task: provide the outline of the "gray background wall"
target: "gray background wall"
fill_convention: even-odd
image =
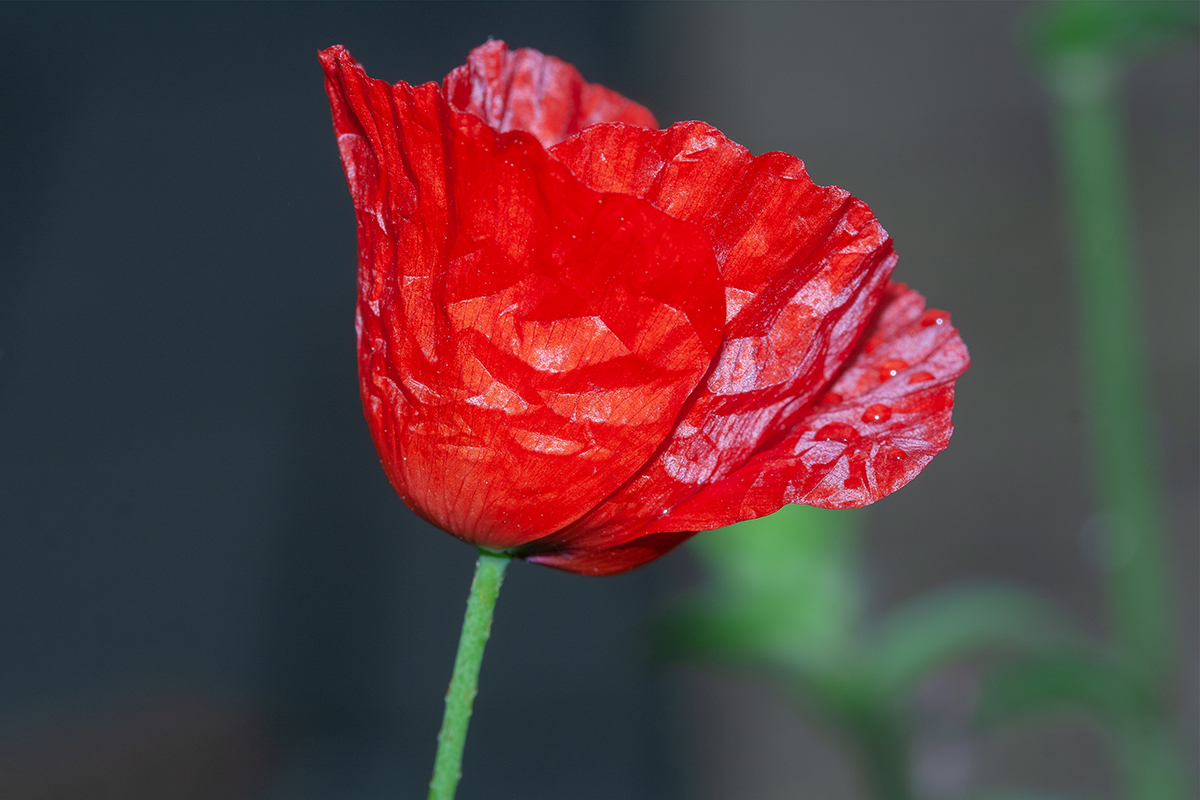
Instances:
[[[841,184],[868,202],[896,240],[902,278],[953,315],[974,357],[959,386],[954,443],[912,485],[869,510],[868,556],[876,610],[965,576],[1013,579],[1054,597],[1100,633],[1104,614],[1099,577],[1079,542],[1091,506],[1069,264],[1047,128],[1047,101],[1014,47],[1021,3],[792,3],[788,4],[2,5],[6,57],[0,99],[0,788],[29,797],[151,796],[206,797],[422,797],[472,561],[471,550],[407,513],[386,484],[360,418],[353,353],[354,225],[314,53],[342,42],[379,78],[436,81],[490,35],[557,55],[654,110],[661,122],[703,118],[755,152],[781,149],[802,156],[816,182]],[[641,635],[654,610],[699,575],[683,551],[626,577],[592,581],[518,563],[508,577],[486,663],[461,798],[689,798],[858,797],[858,783],[832,742],[752,684],[653,665]],[[1170,501],[1181,641],[1181,719],[1190,754],[1197,750],[1198,374],[1198,63],[1194,46],[1135,68],[1128,89],[1133,200],[1156,421]],[[969,783],[1026,782],[1046,789],[1109,791],[1112,782],[1095,735],[1069,720],[1008,731],[979,742]]]

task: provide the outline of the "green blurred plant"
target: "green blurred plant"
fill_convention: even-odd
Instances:
[[[1137,800],[1166,800],[1188,796],[1187,781],[1173,733],[1174,653],[1170,571],[1166,562],[1162,510],[1165,505],[1154,452],[1137,285],[1132,249],[1121,107],[1122,81],[1131,63],[1178,43],[1195,41],[1200,28],[1200,4],[1193,2],[1102,2],[1079,0],[1040,8],[1028,25],[1028,53],[1052,98],[1055,143],[1074,242],[1077,301],[1089,412],[1102,558],[1111,624],[1109,646],[1092,654],[1046,652],[994,675],[985,686],[980,714],[988,722],[1065,707],[1085,712],[1104,724],[1128,796]]]
[[[955,587],[920,598],[871,623],[863,613],[865,587],[860,572],[859,514],[788,505],[777,514],[700,536],[691,545],[713,579],[707,587],[677,602],[660,623],[658,642],[665,656],[760,673],[832,725],[854,749],[876,797],[897,800],[911,797],[910,752],[916,728],[911,697],[925,678],[964,657],[991,651],[1037,652],[1080,649],[1084,644],[1061,615],[1035,595],[1011,586],[977,583]]]
[[[772,516],[699,537],[691,545],[713,578],[709,586],[678,603],[662,620],[659,641],[666,656],[762,673],[835,727],[853,745],[877,798],[905,800],[913,795],[909,763],[916,725],[912,699],[920,682],[954,662],[995,652],[1006,656],[987,663],[976,715],[978,725],[995,725],[1022,716],[1069,709],[1087,714],[1106,731],[1128,796],[1134,800],[1174,800],[1187,797],[1187,781],[1173,733],[1173,619],[1161,515],[1163,500],[1153,450],[1130,233],[1120,109],[1121,79],[1130,63],[1178,41],[1195,39],[1200,26],[1200,3],[1081,2],[1039,6],[1027,29],[1029,50],[1053,98],[1056,143],[1075,242],[1076,276],[1104,565],[1112,632],[1108,643],[1086,640],[1061,613],[1036,595],[1012,586],[969,584],[931,594],[871,622],[863,615],[864,588],[859,573],[859,515],[791,506]],[[1032,798],[1021,791],[991,790],[978,798]]]

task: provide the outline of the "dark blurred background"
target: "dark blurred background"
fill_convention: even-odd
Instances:
[[[1048,130],[1048,101],[1016,46],[1022,3],[857,3],[752,4],[3,4],[0,19],[6,53],[0,92],[0,796],[27,798],[423,798],[473,560],[471,549],[414,518],[390,491],[367,435],[357,397],[353,329],[355,230],[315,52],[341,42],[379,79],[437,81],[489,36],[548,52],[651,108],[662,122],[703,118],[756,153],[782,149],[802,157],[817,183],[838,183],[868,202],[896,240],[901,278],[953,313],[974,360],[957,393],[955,441],[913,484],[869,509],[867,542],[873,607],[879,610],[963,577],[1007,578],[1055,599],[1103,635],[1101,580],[1085,545],[1092,498],[1066,232]],[[685,549],[630,575],[596,581],[517,563],[508,574],[484,668],[460,798],[859,798],[863,787],[833,740],[797,717],[765,687],[654,664],[643,635],[656,610],[699,575]],[[1180,640],[1180,725],[1193,770],[1197,745],[1198,472],[1200,152],[1197,50],[1191,46],[1149,61],[1132,71],[1126,96],[1133,208],[1158,443],[1169,499]],[[972,782],[1019,782],[1049,791],[1111,794],[1113,777],[1095,731],[1068,717],[1000,730],[979,741]]]

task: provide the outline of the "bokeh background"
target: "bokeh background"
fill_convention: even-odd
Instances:
[[[801,156],[817,183],[838,183],[868,202],[897,242],[901,278],[953,313],[974,360],[958,387],[953,444],[913,484],[867,511],[867,569],[874,613],[961,578],[1000,578],[1039,590],[1104,635],[1104,597],[1086,534],[1093,507],[1068,245],[1048,126],[1049,101],[1019,54],[1022,3],[852,3],[773,4],[3,4],[0,14],[6,56],[0,86],[0,796],[27,798],[423,798],[473,559],[471,549],[419,521],[394,497],[379,467],[358,408],[353,331],[355,223],[332,135],[316,50],[343,42],[376,78],[437,81],[489,36],[552,53],[654,110],[661,122],[703,118],[756,153],[779,149]],[[799,716],[766,686],[657,663],[648,655],[647,626],[669,599],[702,578],[686,549],[631,575],[596,581],[516,563],[506,581],[483,673],[460,798],[697,799],[862,798],[862,782],[829,732]],[[1179,725],[1193,777],[1197,752],[1200,265],[1199,67],[1194,45],[1151,59],[1131,71],[1126,97],[1133,211],[1155,421],[1168,498],[1179,642]],[[1003,728],[978,738],[952,794],[1001,781],[1072,794],[1113,795],[1114,776],[1096,732],[1071,716]]]

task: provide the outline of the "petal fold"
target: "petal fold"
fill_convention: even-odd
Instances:
[[[946,312],[925,309],[924,298],[902,284],[890,284],[874,321],[849,362],[819,404],[800,413],[788,434],[724,479],[710,485],[645,529],[645,533],[709,530],[771,513],[786,503],[800,503],[826,508],[849,508],[869,504],[905,485],[950,441],[955,380],[969,367],[969,354]]]
[[[606,549],[568,548],[528,557],[528,561],[579,574],[594,576],[608,576],[630,571],[646,564],[666,554],[692,536],[694,532],[667,532],[641,536],[614,547]]]
[[[504,42],[494,40],[472,50],[465,64],[451,71],[443,81],[444,94],[457,109],[476,115],[497,131],[523,130],[532,133],[547,148],[592,125],[603,122],[621,122],[651,128],[657,127],[657,121],[646,108],[601,85],[587,83],[573,65],[529,48],[510,50]]]
[[[453,109],[436,83],[417,87],[371,80],[343,47],[321,53],[342,158],[357,212],[360,254],[357,318],[361,393],[369,426],[389,479],[406,504],[443,530],[490,549],[505,550],[564,528],[628,480],[669,433],[685,400],[706,374],[720,344],[726,305],[709,236],[700,226],[674,218],[637,197],[595,191],[582,183],[524,130],[497,132],[478,116]]]
[[[834,377],[870,319],[896,261],[890,239],[867,207],[840,188],[815,186],[798,159],[779,152],[755,157],[703,122],[683,122],[659,132],[617,124],[592,126],[550,151],[593,189],[629,194],[647,200],[674,217],[698,224],[712,236],[726,296],[727,327],[716,365],[691,397],[672,434],[644,468],[595,510],[561,532],[529,546],[529,553],[571,548],[611,548],[642,534],[647,523],[666,514],[709,484],[721,480],[745,464],[778,429]]]

